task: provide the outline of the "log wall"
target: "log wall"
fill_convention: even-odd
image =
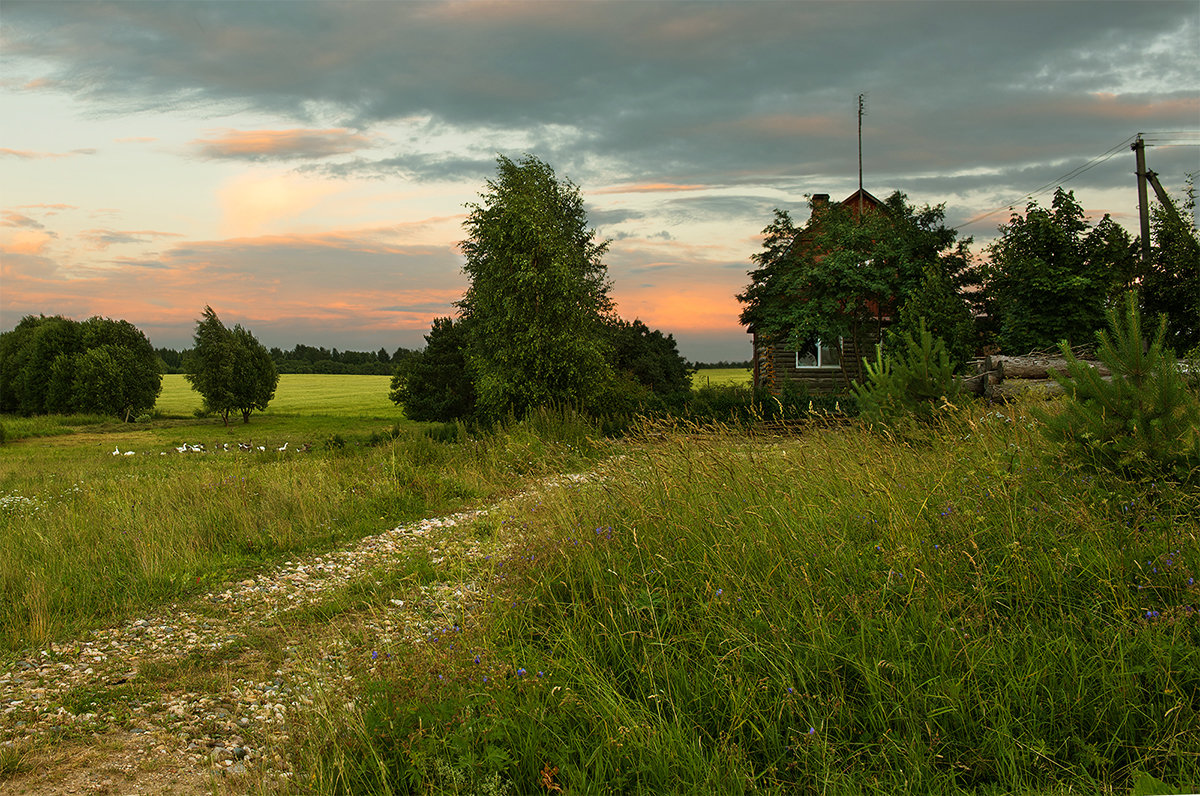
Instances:
[[[811,394],[827,394],[847,391],[850,387],[850,379],[863,380],[859,364],[864,357],[871,361],[875,360],[875,344],[873,340],[861,348],[855,346],[852,340],[843,340],[841,357],[842,367],[796,368],[796,350],[780,345],[766,345],[755,339],[755,359],[754,376],[756,385],[766,388],[773,393],[779,393],[786,382],[805,389]]]

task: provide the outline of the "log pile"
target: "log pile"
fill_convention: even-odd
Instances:
[[[1052,370],[1062,374],[1067,374],[1067,361],[1059,354],[1045,354],[1036,353],[1024,356],[992,355],[972,362],[975,374],[964,376],[962,384],[965,391],[997,401],[1008,401],[1024,395],[1034,395],[1049,397],[1063,393],[1063,388],[1050,376]],[[1096,368],[1102,377],[1110,377],[1110,371],[1101,363],[1087,359],[1081,361]]]

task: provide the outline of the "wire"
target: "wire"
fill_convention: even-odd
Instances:
[[[968,227],[991,216],[1013,207],[1017,203],[1023,201],[1027,202],[1040,196],[1044,193],[1069,181],[1109,160],[1140,136],[1145,139],[1145,133],[1136,133],[1122,141],[1083,164],[1033,190],[993,210],[989,210],[970,219],[953,228],[956,233],[964,227]]]

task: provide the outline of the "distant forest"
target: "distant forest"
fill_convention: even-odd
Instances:
[[[293,348],[286,351],[278,347],[270,347],[269,352],[278,373],[378,375],[392,375],[398,364],[415,355],[420,351],[400,347],[390,354],[386,348],[371,352],[331,349],[298,344]],[[184,362],[191,349],[180,351],[168,348],[156,348],[156,353],[161,361],[163,373],[186,373]]]
[[[375,375],[392,375],[398,365],[420,353],[420,349],[411,349],[399,347],[389,354],[387,349],[382,347],[376,352],[332,349],[298,344],[290,350],[284,350],[278,347],[270,347],[269,353],[279,373]],[[168,348],[158,348],[154,350],[161,361],[162,372],[177,374],[186,372],[183,363],[191,349],[180,351]],[[691,364],[698,369],[723,368],[751,368],[751,360],[739,361],[721,361]]]

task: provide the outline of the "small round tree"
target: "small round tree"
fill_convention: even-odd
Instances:
[[[206,410],[220,415],[227,426],[231,412],[239,412],[248,424],[251,412],[265,409],[274,394],[280,376],[268,352],[249,331],[238,325],[232,330],[225,327],[211,307],[206,306],[202,318],[197,321],[193,349],[185,362],[186,378],[195,390],[201,394]]]

